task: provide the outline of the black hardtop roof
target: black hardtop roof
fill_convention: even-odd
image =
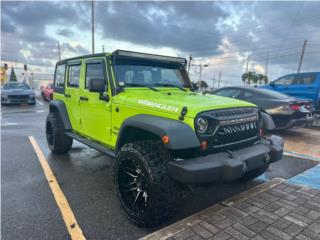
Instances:
[[[149,59],[166,61],[171,62],[176,62],[183,63],[185,64],[187,60],[185,58],[168,56],[162,55],[153,54],[138,52],[122,50],[117,50],[111,53],[100,53],[85,55],[70,58],[64,59],[58,62],[57,64],[65,63],[65,62],[87,58],[102,57],[109,55],[123,57],[130,58],[134,58]]]

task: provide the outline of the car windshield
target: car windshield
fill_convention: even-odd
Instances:
[[[155,61],[151,61],[132,59],[117,59],[115,66],[115,73],[117,81],[119,85],[123,85],[127,87],[141,87],[145,86],[154,87],[170,87],[187,88],[191,88],[191,84],[186,71],[182,64],[174,63],[167,63]]]
[[[259,92],[265,96],[278,99],[288,99],[289,97],[289,96],[275,91],[266,89],[255,89]]]
[[[6,83],[3,88],[4,89],[24,89],[26,90],[31,88],[25,83],[21,83],[15,82],[13,83]]]

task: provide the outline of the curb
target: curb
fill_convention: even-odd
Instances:
[[[174,235],[184,230],[188,227],[192,226],[200,222],[205,217],[210,215],[213,211],[218,213],[224,209],[231,206],[235,204],[246,200],[260,193],[268,190],[275,187],[280,184],[287,181],[285,179],[279,178],[275,178],[256,186],[248,190],[226,200],[222,202],[216,204],[199,212],[181,220],[173,224],[163,228],[141,238],[139,239],[142,240],[160,239],[163,240],[169,238]]]

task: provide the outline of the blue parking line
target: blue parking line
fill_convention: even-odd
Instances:
[[[265,182],[271,179],[267,178],[266,174],[264,172],[263,174],[256,178],[257,179],[261,181]]]
[[[319,164],[315,166],[306,171],[301,173],[297,175],[292,178],[288,179],[288,182],[294,184],[298,185],[302,185],[307,186],[311,188],[320,189],[320,164]]]

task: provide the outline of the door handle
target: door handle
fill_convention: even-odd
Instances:
[[[70,98],[72,96],[69,94],[64,94],[65,97]]]
[[[89,99],[87,97],[81,96],[80,97],[80,101],[88,101]]]

